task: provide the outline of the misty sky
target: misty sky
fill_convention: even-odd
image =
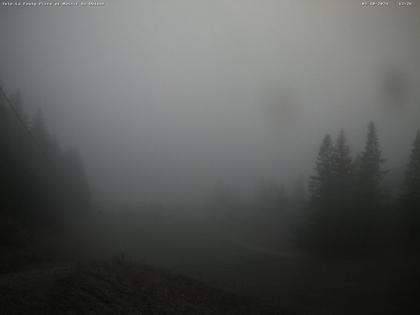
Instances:
[[[289,187],[300,174],[309,176],[322,137],[327,131],[334,135],[343,127],[355,152],[361,151],[367,123],[371,120],[377,122],[388,168],[401,171],[420,120],[420,5],[414,1],[411,7],[399,8],[396,1],[385,8],[363,8],[360,1],[202,0],[141,0],[137,1],[106,1],[106,6],[94,8],[11,8],[0,6],[0,79],[9,91],[20,88],[29,113],[41,106],[51,129],[65,147],[76,146],[84,157],[95,199],[129,203],[148,200],[179,201],[194,201],[206,195],[216,184],[249,195],[262,177],[273,178]],[[396,102],[386,88],[390,76],[402,85]]]

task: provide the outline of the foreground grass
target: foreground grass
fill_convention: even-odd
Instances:
[[[137,264],[126,263],[120,260],[106,262],[57,267],[4,275],[0,275],[0,314],[141,314],[287,314],[291,313],[270,305],[265,305],[253,300],[228,293],[212,288],[200,282],[185,277]]]

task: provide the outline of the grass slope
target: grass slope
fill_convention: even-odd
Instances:
[[[136,314],[262,314],[291,314],[274,306],[265,305],[253,300],[228,293],[212,288],[198,281],[145,266],[115,260],[115,261],[49,268],[41,270],[23,272],[4,275],[0,275],[0,314]]]

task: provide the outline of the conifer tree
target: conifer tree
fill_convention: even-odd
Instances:
[[[310,177],[309,188],[309,193],[310,193],[308,205],[305,212],[305,216],[298,240],[299,240],[301,246],[311,251],[316,251],[321,250],[329,234],[329,231],[327,225],[328,219],[331,209],[331,203],[330,201],[332,189],[332,178],[333,172],[332,167],[332,163],[334,148],[331,137],[328,133],[324,138],[320,147],[315,165],[315,175]]]
[[[417,248],[420,243],[420,168],[420,131],[418,131],[412,148],[408,165],[406,171],[402,197],[402,203],[401,216],[403,220],[402,233],[404,235],[403,239],[405,247],[412,247]]]
[[[416,135],[415,141],[414,141],[410,157],[409,163],[407,167],[405,179],[404,196],[413,206],[416,205],[420,208],[420,129]]]
[[[333,164],[333,173],[337,176],[341,177],[345,177],[350,175],[352,171],[352,159],[350,153],[350,149],[347,143],[346,137],[343,130],[341,130],[336,140],[333,151],[333,158],[332,156]]]
[[[337,137],[333,148],[332,163],[332,185],[329,206],[331,210],[327,218],[328,229],[329,231],[325,242],[329,244],[329,249],[333,255],[348,253],[354,245],[353,234],[353,216],[354,208],[352,203],[353,199],[352,189],[353,177],[352,160],[350,148],[348,144],[343,130],[342,129]]]
[[[379,140],[375,124],[371,121],[368,126],[367,136],[364,151],[363,151],[359,161],[359,182],[360,188],[359,193],[365,206],[374,207],[372,206],[377,206],[380,201],[382,190],[381,184],[386,171],[382,170],[381,166],[385,161],[382,157],[382,153],[380,149]]]
[[[335,142],[333,149],[332,158],[331,158],[333,182],[332,189],[332,195],[331,197],[334,201],[334,206],[337,210],[342,212],[343,208],[347,207],[349,204],[349,200],[351,197],[352,172],[352,159],[351,155],[350,148],[347,143],[346,137],[343,130],[341,130]]]
[[[310,193],[310,203],[312,207],[319,206],[319,204],[328,192],[330,186],[332,174],[332,167],[333,145],[331,137],[328,133],[324,138],[320,147],[318,155],[316,162],[315,171],[315,175],[310,177],[309,189]]]
[[[355,208],[357,212],[355,213],[354,232],[355,236],[358,240],[359,245],[362,250],[368,250],[378,237],[378,226],[380,219],[384,214],[381,211],[383,207],[385,195],[382,182],[386,172],[382,169],[382,165],[385,161],[382,157],[379,140],[375,124],[371,121],[368,126],[366,140],[364,149],[358,160],[357,167],[357,176],[355,184]]]
[[[321,145],[316,164],[315,171],[316,175],[311,177],[310,186],[310,196],[307,215],[305,237],[309,239],[309,243],[310,249],[329,255],[339,255],[348,251],[349,245],[353,246],[352,233],[352,222],[353,175],[351,151],[343,131],[341,131],[333,145],[330,135],[326,136]]]

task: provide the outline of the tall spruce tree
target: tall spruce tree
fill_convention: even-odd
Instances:
[[[330,200],[330,207],[332,210],[329,214],[328,218],[329,230],[330,230],[327,241],[329,245],[329,249],[333,255],[342,255],[351,251],[354,245],[353,232],[353,206],[352,202],[353,198],[352,189],[353,177],[352,160],[350,148],[348,144],[343,130],[341,130],[335,141],[332,158],[332,170],[333,176]]]
[[[380,147],[379,138],[375,124],[371,121],[368,126],[366,140],[364,149],[358,160],[357,167],[357,176],[355,184],[355,197],[356,207],[354,232],[357,237],[361,250],[369,250],[378,239],[379,220],[383,213],[380,213],[383,207],[385,194],[382,183],[386,172],[382,169],[382,165],[385,161],[382,157],[382,153]]]
[[[320,148],[317,159],[315,169],[315,175],[311,177],[309,186],[310,190],[310,195],[307,212],[306,229],[304,229],[304,238],[308,239],[309,250],[314,250],[327,255],[341,255],[347,253],[350,247],[354,245],[352,225],[353,221],[353,165],[350,148],[347,142],[344,131],[340,131],[333,145],[330,135],[325,136]]]
[[[336,140],[334,148],[334,154],[335,168],[336,166],[335,172],[341,175],[345,176],[351,174],[351,165],[352,159],[350,153],[350,148],[347,143],[346,137],[343,130],[341,130]]]
[[[309,201],[304,214],[304,218],[298,239],[301,246],[310,251],[321,251],[329,234],[328,226],[328,219],[331,208],[331,204],[330,200],[332,187],[332,177],[333,173],[332,166],[334,147],[331,137],[328,133],[323,139],[318,154],[315,165],[315,175],[310,177],[309,186]]]
[[[408,247],[412,247],[416,248],[420,243],[420,169],[420,129],[416,135],[415,141],[414,141],[406,171],[402,199],[402,211],[401,215],[403,219],[403,232],[405,245]]]
[[[407,168],[405,178],[404,196],[413,206],[417,206],[420,210],[420,130],[417,132],[415,140],[411,151],[410,158]]]
[[[365,207],[373,207],[378,206],[378,204],[381,200],[383,190],[382,189],[382,181],[386,173],[381,166],[385,161],[382,157],[377,130],[375,124],[371,121],[368,126],[367,136],[364,151],[363,151],[358,164],[358,173],[360,189],[359,193]]]
[[[310,207],[319,207],[326,196],[331,185],[332,171],[333,144],[331,137],[328,133],[323,139],[322,144],[321,144],[316,162],[315,171],[315,175],[311,176],[309,184],[310,200]]]
[[[350,148],[347,143],[346,137],[343,130],[341,130],[336,140],[335,144],[333,148],[332,159],[332,171],[334,186],[333,184],[334,192],[334,198],[338,203],[338,207],[345,201],[346,201],[351,193],[350,191],[352,171],[352,159],[351,155]]]

